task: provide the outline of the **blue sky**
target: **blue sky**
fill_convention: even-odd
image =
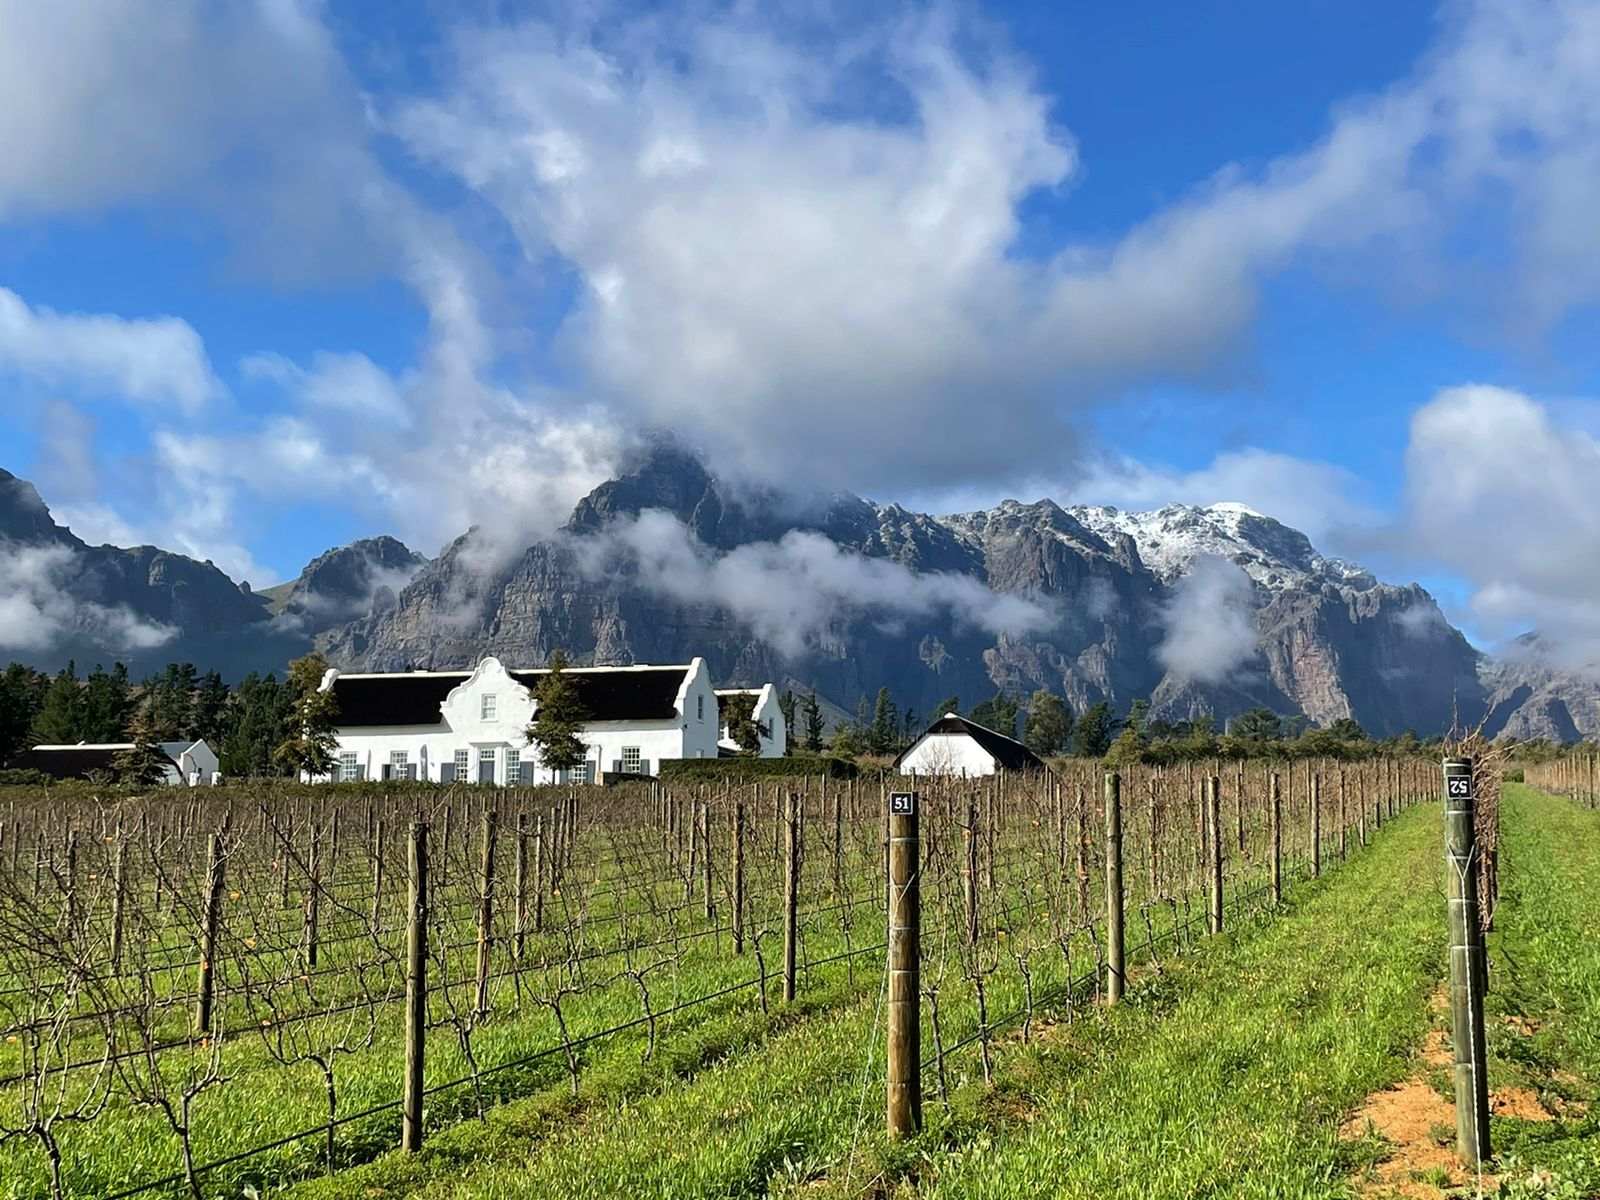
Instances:
[[[333,544],[390,531],[429,553],[474,522],[520,540],[550,526],[648,428],[676,428],[727,474],[942,508],[1040,496],[1133,507],[1240,499],[1397,580],[1421,579],[1484,645],[1537,625],[1582,646],[1600,635],[1590,567],[1600,549],[1595,315],[1600,296],[1600,8],[1589,2],[1078,4],[573,6],[264,0],[47,5],[0,0],[0,287],[1,465],[36,481],[59,515],[90,540],[155,541],[269,584]]]

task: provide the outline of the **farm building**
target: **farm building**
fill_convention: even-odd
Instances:
[[[760,744],[759,757],[783,757],[787,749],[787,727],[778,703],[778,694],[773,684],[769,683],[760,688],[734,689],[718,689],[716,693],[719,710],[719,746],[723,752],[736,753],[742,748],[731,735],[725,710],[731,698],[739,696],[754,697],[754,708],[752,716],[757,728]]]
[[[1022,770],[1041,769],[1044,765],[1041,759],[1020,742],[951,712],[938,719],[894,761],[896,768],[906,774],[933,775],[991,775],[1000,770]]]
[[[58,780],[89,779],[100,774],[114,775],[116,757],[134,749],[134,744],[94,744],[81,743],[73,745],[39,745],[22,754],[11,764],[13,768],[37,770]],[[171,785],[186,783],[190,786],[217,783],[221,777],[217,753],[205,741],[189,742],[178,741],[158,744],[170,762],[164,782]]]
[[[525,735],[536,710],[533,690],[548,671],[509,669],[493,656],[484,658],[473,671],[346,674],[330,669],[321,686],[334,694],[339,710],[336,780],[395,779],[508,784],[599,782],[605,774],[653,774],[663,759],[718,757],[721,727],[717,696],[704,658],[671,666],[572,667],[565,670],[590,718],[581,736],[589,752],[583,766],[567,773],[542,768]],[[781,754],[784,742],[777,716],[773,741]]]

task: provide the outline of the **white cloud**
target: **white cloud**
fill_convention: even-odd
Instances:
[[[654,18],[631,31],[557,30],[533,23],[482,30],[457,39],[455,77],[434,100],[400,105],[394,126],[419,153],[455,175],[493,206],[535,261],[574,270],[585,288],[565,335],[592,380],[626,420],[677,427],[755,475],[879,490],[1014,477],[1059,444],[1063,411],[1156,378],[1209,382],[1241,352],[1265,278],[1311,261],[1346,279],[1371,266],[1380,291],[1431,300],[1485,294],[1538,327],[1600,297],[1600,228],[1585,214],[1600,185],[1600,11],[1590,4],[1491,0],[1451,10],[1448,33],[1407,81],[1340,109],[1322,141],[1253,172],[1229,170],[1110,246],[1062,243],[1042,261],[1017,254],[1018,208],[1029,195],[1067,183],[1076,167],[1075,144],[1016,63],[964,55],[944,14],[868,30],[843,53],[805,50],[744,10],[709,21]],[[1468,233],[1505,245],[1508,264],[1492,287],[1460,288],[1439,248]],[[885,121],[850,103],[864,71],[898,96],[906,117]]]
[[[45,651],[69,638],[86,638],[111,651],[145,650],[163,644],[177,634],[174,629],[144,620],[125,607],[102,605],[73,598],[64,585],[76,572],[75,553],[68,547],[17,547],[0,544],[0,650],[15,652]]]
[[[1567,657],[1590,658],[1600,651],[1600,439],[1582,429],[1556,423],[1547,407],[1522,393],[1498,387],[1474,385],[1444,390],[1414,415],[1405,459],[1406,483],[1403,513],[1382,541],[1385,550],[1435,564],[1470,581],[1467,615],[1491,637],[1506,638],[1535,625],[1550,644]]]
[[[581,569],[593,577],[609,577],[620,571],[635,571],[642,587],[685,603],[722,607],[749,625],[757,636],[787,654],[796,655],[840,621],[864,617],[895,628],[909,619],[948,613],[958,622],[994,634],[1020,635],[1048,628],[1054,618],[1040,602],[1022,595],[993,592],[971,577],[946,573],[916,573],[891,560],[866,557],[843,549],[819,534],[793,531],[775,542],[750,543],[722,553],[708,548],[675,516],[660,510],[647,510],[634,519],[612,521],[603,532],[569,540]]]
[[[198,411],[223,392],[197,333],[188,323],[177,318],[129,319],[104,314],[59,314],[45,307],[31,307],[16,293],[0,287],[0,372],[18,375],[54,387],[108,394],[123,401],[172,408],[189,415]]]
[[[1168,670],[1183,678],[1206,684],[1217,684],[1233,676],[1257,652],[1253,622],[1254,588],[1244,570],[1216,555],[1198,557],[1189,571],[1176,582],[1163,614],[1164,635],[1155,655]]]

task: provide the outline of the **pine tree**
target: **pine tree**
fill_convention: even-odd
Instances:
[[[1066,747],[1073,723],[1071,711],[1060,697],[1042,689],[1035,692],[1029,703],[1029,709],[1023,728],[1023,741],[1037,756],[1046,757],[1061,754]]]
[[[197,684],[197,672],[193,663],[169,663],[161,675],[151,677],[145,681],[144,690],[151,698],[148,715],[156,732],[163,741],[187,740],[194,724],[194,695]]]
[[[533,691],[536,704],[534,715],[525,735],[527,743],[536,747],[541,764],[552,771],[572,770],[583,764],[588,751],[581,735],[592,716],[582,702],[572,679],[566,673],[568,662],[564,653],[558,648],[551,657],[547,672]]]
[[[749,756],[759,755],[761,746],[759,727],[754,718],[756,697],[747,693],[735,693],[721,697],[721,719],[728,732],[728,736],[739,747],[739,753]]]
[[[1099,701],[1084,711],[1074,724],[1071,737],[1071,748],[1074,756],[1100,759],[1110,750],[1117,731],[1118,723],[1107,701]]]
[[[117,662],[109,673],[98,664],[89,677],[83,691],[83,720],[81,728],[82,740],[93,742],[122,742],[127,736],[135,709],[127,670],[124,664]]]
[[[164,782],[174,763],[159,746],[160,738],[150,713],[151,704],[147,702],[139,707],[129,729],[129,738],[133,744],[131,748],[116,755],[111,766],[118,781],[137,786],[148,786]]]
[[[22,664],[12,662],[0,676],[0,767],[5,766],[30,744],[30,734],[50,684],[46,676]]]
[[[808,752],[817,753],[823,749],[823,731],[824,727],[820,704],[815,686],[813,686],[808,696],[803,699],[801,705],[804,729],[804,747]]]
[[[786,737],[785,746],[785,755],[792,755],[798,732],[796,723],[798,710],[798,699],[791,690],[786,690],[779,696],[779,709],[783,719]]]
[[[322,682],[328,668],[324,656],[314,652],[290,663],[287,687],[293,702],[287,735],[273,752],[273,758],[280,767],[296,776],[313,778],[330,774],[336,762],[338,714],[338,702],[332,690],[322,690]]]
[[[74,744],[86,740],[82,733],[84,722],[84,699],[74,663],[70,662],[57,675],[45,693],[42,704],[36,716],[31,736],[34,744]]]
[[[959,695],[952,695],[941,702],[935,709],[935,719],[950,714],[959,714],[961,709]]]
[[[194,695],[192,725],[189,731],[194,740],[203,740],[215,747],[221,745],[227,731],[231,693],[227,684],[217,671],[209,670],[200,679]]]
[[[897,743],[898,727],[898,716],[890,689],[884,685],[878,693],[872,721],[867,738],[869,749],[876,754],[892,753]]]

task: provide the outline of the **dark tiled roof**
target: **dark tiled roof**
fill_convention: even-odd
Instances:
[[[441,705],[452,690],[471,677],[470,673],[454,672],[336,677],[332,688],[339,705],[338,726],[344,728],[391,726],[431,726],[441,723]],[[677,716],[676,698],[689,669],[687,665],[633,670],[589,670],[571,667],[565,672],[574,684],[579,697],[595,721],[660,720]],[[548,672],[544,670],[514,671],[508,672],[515,681],[532,690]]]
[[[440,707],[451,690],[470,678],[470,673],[418,673],[406,674],[337,677],[333,684],[333,693],[339,708],[338,725],[342,728],[386,726],[433,726],[442,722]]]
[[[1044,766],[1043,761],[1022,743],[951,712],[930,725],[923,736],[931,734],[966,734],[994,758],[998,767],[1009,770],[1037,769]],[[921,740],[921,737],[896,758],[895,765],[899,764]]]
[[[20,754],[11,764],[12,768],[38,770],[58,780],[85,779],[94,771],[114,772],[114,758],[130,747],[81,746],[58,748],[32,749]]]
[[[572,679],[580,699],[595,721],[660,720],[677,717],[677,697],[689,670],[687,665],[633,670],[598,670],[568,669],[565,673]],[[533,690],[549,672],[539,671],[511,671],[512,678]]]

